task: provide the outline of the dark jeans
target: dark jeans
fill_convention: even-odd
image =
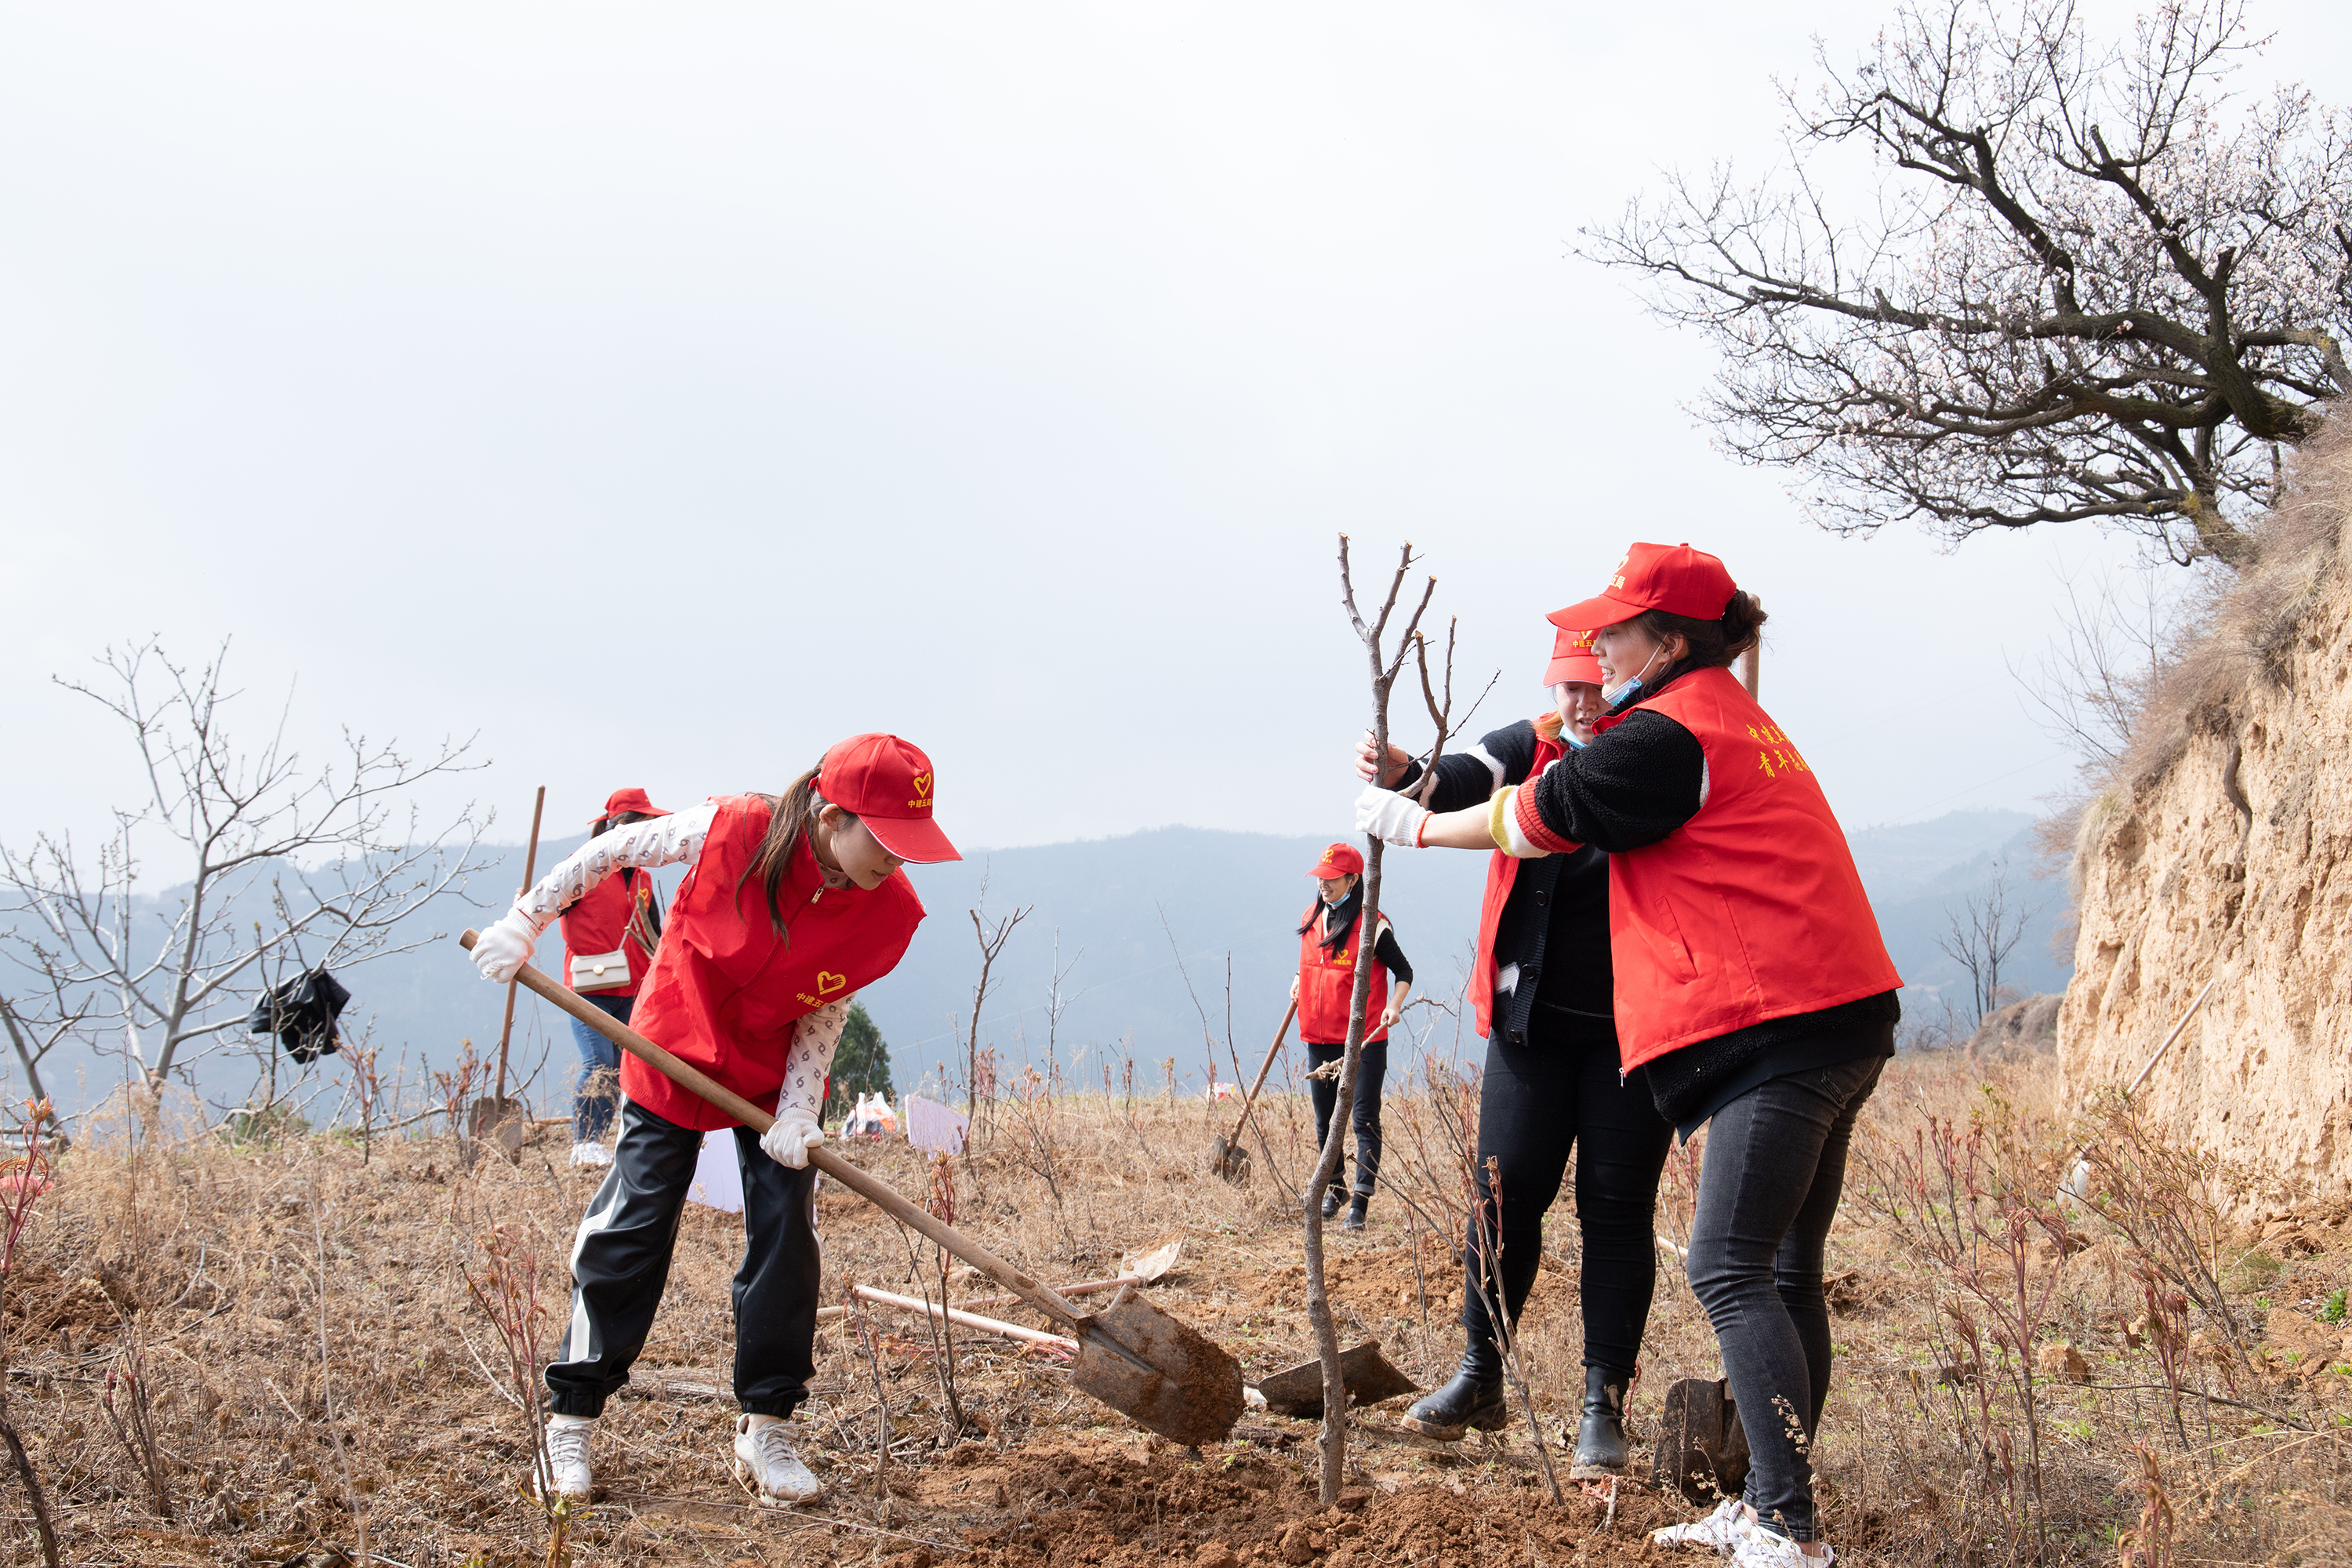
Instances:
[[[1350,1123],[1356,1144],[1356,1172],[1352,1191],[1356,1195],[1369,1197],[1373,1191],[1381,1154],[1381,1109],[1388,1041],[1367,1041],[1360,1049],[1357,1083],[1351,1105]],[[1337,1078],[1308,1079],[1316,1120],[1316,1141],[1318,1151],[1326,1142],[1338,1096]],[[1318,1068],[1344,1058],[1344,1044],[1305,1043],[1311,1061]]]
[[[574,1283],[568,1325],[545,1375],[553,1413],[597,1416],[608,1397],[625,1384],[652,1325],[669,1271],[678,1225],[705,1135],[626,1102],[613,1164],[580,1225],[570,1265]],[[812,1363],[822,1259],[813,1223],[814,1169],[789,1170],[767,1156],[751,1130],[737,1126],[734,1136],[744,1192],[747,1246],[732,1288],[736,1342],[733,1390],[743,1412],[786,1417],[805,1397]]]
[[[1830,1385],[1832,1339],[1823,1289],[1824,1243],[1838,1206],[1854,1120],[1879,1080],[1886,1058],[1872,1056],[1772,1079],[1722,1108],[1709,1123],[1687,1268],[1689,1282],[1714,1325],[1753,1461],[1743,1497],[1760,1517],[1796,1541],[1811,1541],[1816,1533],[1809,1454]]]
[[[601,1142],[611,1126],[618,1096],[619,1049],[611,1040],[584,1023],[573,1018],[570,1025],[583,1062],[575,1085],[572,1110],[575,1142]],[[630,1021],[635,997],[583,993],[581,998],[625,1025]]]
[[[1538,1271],[1543,1220],[1561,1189],[1571,1152],[1576,1162],[1575,1195],[1581,1246],[1580,1293],[1584,1364],[1630,1378],[1635,1367],[1655,1281],[1654,1206],[1656,1191],[1674,1131],[1655,1109],[1643,1077],[1622,1080],[1614,1029],[1606,1019],[1583,1020],[1539,1005],[1531,1009],[1527,1045],[1489,1041],[1481,1089],[1476,1179],[1481,1204],[1492,1203],[1487,1161],[1494,1160],[1501,1191],[1495,1272],[1509,1320],[1515,1325]],[[1477,1284],[1482,1246],[1474,1223],[1465,1247],[1465,1326],[1474,1345],[1494,1337],[1487,1309]]]

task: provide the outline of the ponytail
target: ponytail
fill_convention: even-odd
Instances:
[[[743,884],[756,876],[761,883],[774,931],[789,944],[789,931],[781,910],[781,887],[800,842],[808,833],[826,803],[816,789],[818,768],[812,767],[791,784],[781,798],[769,796],[772,817],[752,859],[737,884],[736,900],[739,909]]]
[[[1633,618],[1634,623],[1661,643],[1670,635],[1683,637],[1686,650],[1664,679],[1696,668],[1726,668],[1760,643],[1760,631],[1768,617],[1759,601],[1753,594],[1735,590],[1722,615],[1714,621],[1683,616],[1653,608]]]

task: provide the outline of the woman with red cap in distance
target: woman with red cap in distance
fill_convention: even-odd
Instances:
[[[1338,1097],[1337,1066],[1342,1059],[1351,1015],[1356,967],[1364,949],[1360,940],[1352,945],[1361,910],[1360,881],[1364,863],[1360,853],[1349,844],[1334,843],[1307,874],[1318,880],[1318,900],[1307,910],[1297,934],[1301,938],[1299,968],[1291,986],[1291,999],[1297,1005],[1300,1037],[1318,1071],[1328,1068],[1328,1076],[1308,1076],[1319,1149],[1327,1140]],[[1384,914],[1378,921],[1367,1005],[1367,1024],[1349,1120],[1356,1142],[1356,1173],[1344,1229],[1362,1230],[1380,1164],[1381,1145],[1381,1104],[1389,1030],[1396,1025],[1410,996],[1413,975]],[[1327,1188],[1321,1210],[1326,1220],[1337,1215],[1340,1190],[1336,1184]]]
[[[820,1268],[807,1151],[824,1141],[818,1120],[828,1068],[853,997],[898,964],[924,913],[901,866],[961,858],[932,819],[935,773],[923,752],[896,736],[866,733],[838,743],[781,795],[732,795],[591,838],[480,936],[474,958],[487,979],[509,981],[558,911],[617,870],[687,863],[666,936],[635,1006],[634,1027],[776,1118],[761,1137],[632,1056],[620,1069],[625,1098],[613,1165],[581,1222],[570,1264],[574,1284],[567,1331],[546,1373],[551,1409],[547,1436],[557,1492],[584,1499],[591,1493],[590,1432],[607,1398],[625,1383],[656,1311],[705,1131],[733,1125],[743,1184],[747,1248],[734,1282],[736,1428],[733,1468],[765,1503],[794,1504],[823,1489],[798,1457],[785,1421],[808,1393]]]
[[[1643,1068],[1659,1110],[1687,1136],[1709,1127],[1686,1273],[1715,1329],[1753,1461],[1744,1492],[1703,1521],[1655,1532],[1657,1541],[1707,1546],[1747,1564],[1814,1564],[1834,1557],[1819,1534],[1809,1458],[1831,1377],[1832,1344],[1822,1286],[1823,1246],[1838,1205],[1853,1124],[1892,1052],[1900,987],[1843,836],[1805,758],[1727,670],[1732,659],[1756,645],[1765,615],[1715,557],[1689,547],[1633,544],[1600,595],[1549,617],[1564,629],[1594,629],[1594,648],[1612,689],[1593,742],[1477,807],[1435,815],[1375,785],[1359,800],[1360,824],[1391,843],[1496,850],[1525,861],[1596,847],[1610,852],[1611,936],[1620,1061],[1628,1076]]]
[[[1655,1290],[1654,1198],[1673,1130],[1652,1102],[1644,1074],[1620,1072],[1609,957],[1609,857],[1591,847],[1523,862],[1498,853],[1492,858],[1470,990],[1477,1027],[1486,1040],[1474,1174],[1495,1257],[1475,1224],[1465,1237],[1464,1356],[1454,1378],[1406,1412],[1405,1424],[1443,1440],[1508,1424],[1493,1310],[1516,1325],[1539,1268],[1543,1224],[1574,1158],[1585,1388],[1572,1473],[1583,1479],[1622,1474],[1631,1458],[1622,1416]],[[1431,803],[1443,812],[1486,800],[1498,786],[1521,784],[1592,738],[1602,676],[1587,637],[1560,631],[1543,677],[1554,710],[1488,733],[1474,748],[1440,759]],[[1383,772],[1389,783],[1411,791],[1423,771],[1395,750]],[[1370,740],[1359,751],[1359,771],[1372,775]]]
[[[626,865],[616,875],[596,882],[561,912],[567,982],[588,1002],[624,1024],[630,1023],[634,1001],[652,963],[660,934],[661,912],[651,874]],[[571,1162],[575,1166],[608,1166],[612,1158],[604,1142],[614,1118],[620,1065],[618,1049],[599,1032],[576,1019],[570,1023],[583,1061],[573,1095],[574,1143]],[[615,790],[592,825],[591,839],[620,827],[671,814],[653,805],[643,788]]]

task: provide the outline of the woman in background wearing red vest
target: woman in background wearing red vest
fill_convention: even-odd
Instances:
[[[572,988],[593,1005],[625,1025],[659,941],[661,913],[650,873],[625,866],[618,875],[596,882],[561,912],[566,977]],[[613,1157],[603,1142],[611,1127],[619,1089],[620,1052],[604,1035],[574,1018],[570,1024],[583,1061],[573,1093],[574,1143],[570,1163],[576,1166],[606,1166]],[[614,829],[672,814],[653,805],[643,788],[625,788],[614,792],[592,826],[591,840]]]
[[[617,870],[688,863],[666,936],[635,1008],[634,1027],[776,1118],[761,1137],[632,1056],[621,1067],[625,1102],[614,1163],[581,1224],[570,1263],[574,1285],[566,1335],[545,1375],[551,1400],[547,1436],[557,1491],[586,1500],[592,1489],[589,1436],[606,1399],[625,1382],[656,1314],[705,1131],[732,1126],[742,1178],[747,1247],[734,1283],[735,1470],[766,1503],[806,1501],[823,1489],[798,1457],[783,1421],[807,1395],[821,1269],[807,1152],[824,1140],[817,1120],[832,1057],[855,994],[895,968],[925,912],[900,867],[961,858],[931,819],[934,772],[922,752],[895,736],[866,733],[837,744],[781,795],[735,795],[592,838],[484,932],[474,955],[486,978],[509,980],[557,912]]]
[[[1297,1004],[1300,1037],[1318,1070],[1331,1068],[1331,1076],[1308,1076],[1319,1150],[1327,1139],[1338,1096],[1336,1065],[1343,1059],[1361,942],[1349,946],[1360,916],[1362,855],[1349,844],[1332,844],[1307,874],[1318,879],[1318,900],[1309,908],[1297,934],[1301,938],[1299,969],[1291,986],[1291,999]],[[1381,1146],[1381,1107],[1389,1030],[1395,1026],[1411,994],[1412,973],[1383,914],[1371,950],[1375,960],[1366,1005],[1368,1022],[1349,1119],[1356,1143],[1356,1175],[1344,1229],[1362,1230],[1380,1163]],[[1337,1215],[1340,1188],[1328,1186],[1321,1209],[1326,1220]]]
[[[1660,1111],[1685,1133],[1710,1128],[1686,1273],[1716,1329],[1753,1463],[1744,1493],[1702,1521],[1656,1532],[1656,1539],[1732,1552],[1742,1565],[1815,1565],[1834,1556],[1819,1537],[1809,1456],[1829,1384],[1832,1349],[1822,1288],[1823,1245],[1838,1205],[1853,1123],[1892,1052],[1900,986],[1842,832],[1805,759],[1727,668],[1758,641],[1764,612],[1714,557],[1683,545],[1633,544],[1602,595],[1549,616],[1562,629],[1595,628],[1594,647],[1613,689],[1594,742],[1479,808],[1433,816],[1400,795],[1369,789],[1359,803],[1360,824],[1391,843],[1499,850],[1521,859],[1598,846],[1611,853],[1612,951],[1621,1065],[1644,1068]]]
[[[1478,1032],[1486,1038],[1474,1176],[1496,1246],[1489,1262],[1476,1225],[1464,1237],[1465,1351],[1454,1378],[1410,1407],[1404,1424],[1444,1441],[1507,1426],[1502,1363],[1490,1307],[1516,1326],[1538,1271],[1544,1219],[1559,1193],[1572,1156],[1582,1265],[1579,1281],[1585,1386],[1571,1473],[1580,1479],[1622,1475],[1631,1457],[1622,1417],[1655,1288],[1654,1197],[1674,1131],[1654,1105],[1644,1071],[1621,1073],[1613,1017],[1609,931],[1610,857],[1592,847],[1528,861],[1492,855],[1470,990]],[[1591,741],[1603,677],[1587,637],[1561,631],[1543,677],[1556,710],[1488,733],[1473,748],[1441,758],[1431,804],[1443,812],[1486,801],[1497,787],[1522,783]],[[1383,773],[1393,788],[1412,790],[1422,770],[1395,748]],[[1359,773],[1371,776],[1370,740],[1359,751]]]

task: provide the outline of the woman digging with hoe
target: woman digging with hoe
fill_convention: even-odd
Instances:
[[[1593,846],[1524,862],[1498,851],[1492,856],[1470,990],[1478,1030],[1486,1039],[1474,1181],[1489,1215],[1496,1258],[1487,1261],[1479,1225],[1465,1237],[1464,1358],[1453,1380],[1407,1411],[1404,1425],[1445,1441],[1508,1423],[1494,1306],[1515,1326],[1538,1272],[1543,1221],[1575,1156],[1585,1388],[1570,1475],[1591,1480],[1622,1473],[1630,1458],[1622,1415],[1655,1286],[1654,1201],[1673,1129],[1654,1107],[1644,1070],[1621,1075],[1612,993],[1609,932],[1610,857]],[[1442,813],[1485,803],[1497,787],[1519,784],[1591,740],[1603,676],[1586,636],[1560,631],[1543,679],[1555,710],[1489,733],[1473,749],[1442,758],[1430,804]],[[1392,747],[1381,783],[1409,790],[1421,779],[1419,765]],[[1359,750],[1359,772],[1369,780],[1373,771],[1369,739]]]
[[[1350,947],[1361,910],[1362,854],[1350,845],[1334,843],[1307,874],[1318,880],[1319,896],[1296,932],[1301,940],[1299,968],[1292,982],[1291,999],[1297,1006],[1300,1037],[1315,1067],[1308,1075],[1319,1149],[1326,1142],[1338,1096],[1337,1076],[1345,1050],[1357,964],[1367,951],[1360,941]],[[1362,1230],[1380,1164],[1381,1145],[1381,1106],[1389,1032],[1397,1023],[1411,994],[1413,974],[1383,913],[1370,950],[1375,963],[1365,1009],[1373,1019],[1362,1044],[1349,1122],[1356,1140],[1356,1176],[1343,1230]],[[1325,1190],[1323,1219],[1337,1215],[1341,1195],[1336,1183]]]
[[[629,1024],[635,999],[657,952],[662,914],[651,875],[626,866],[617,875],[593,884],[560,913],[567,984],[591,1004],[623,1024]],[[619,1051],[603,1035],[576,1019],[570,1025],[583,1061],[573,1095],[574,1142],[570,1162],[576,1166],[607,1167],[613,1158],[604,1141],[610,1131],[618,1091]],[[654,805],[642,787],[615,790],[591,827],[591,840],[619,828],[671,814]]]
[[[1703,1521],[1655,1532],[1659,1542],[1707,1546],[1750,1568],[1808,1568],[1834,1560],[1818,1533],[1810,1458],[1828,1389],[1832,1350],[1822,1287],[1823,1245],[1838,1205],[1853,1124],[1892,1051],[1899,987],[1844,838],[1807,763],[1727,668],[1757,641],[1765,616],[1715,557],[1685,546],[1633,545],[1602,594],[1548,617],[1563,630],[1589,629],[1611,692],[1593,741],[1475,808],[1435,814],[1375,785],[1359,799],[1360,826],[1397,845],[1493,849],[1526,861],[1595,847],[1609,852],[1611,945],[1620,1063],[1627,1077],[1644,1068],[1657,1109],[1686,1136],[1710,1126],[1686,1268],[1715,1328],[1752,1461],[1744,1493]]]
[[[480,935],[473,957],[487,979],[509,980],[558,911],[616,871],[688,863],[661,947],[633,1010],[635,1029],[776,1118],[761,1137],[631,1056],[620,1067],[625,1100],[612,1167],[582,1221],[570,1263],[574,1284],[568,1331],[546,1374],[551,1410],[546,1436],[558,1492],[584,1500],[591,1494],[590,1435],[606,1399],[626,1382],[658,1306],[704,1131],[733,1125],[743,1186],[747,1247],[732,1289],[736,1329],[734,1471],[765,1504],[787,1505],[814,1499],[823,1489],[798,1457],[784,1421],[807,1395],[821,1273],[807,1152],[824,1141],[818,1120],[828,1067],[856,993],[896,967],[924,913],[901,866],[961,858],[931,818],[935,775],[925,754],[896,736],[866,733],[838,743],[781,795],[736,795],[593,837]]]

